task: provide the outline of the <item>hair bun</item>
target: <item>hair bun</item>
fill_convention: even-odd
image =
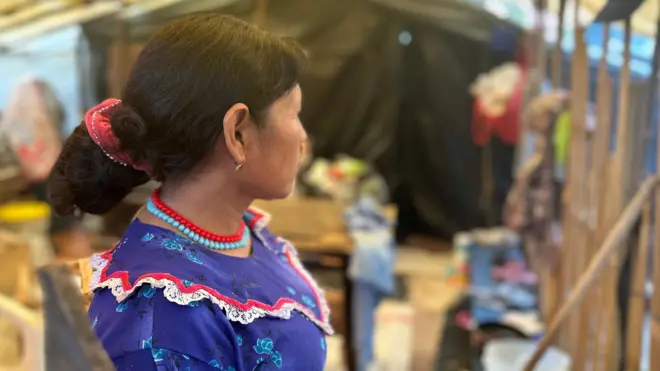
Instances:
[[[145,173],[117,163],[110,159],[91,138],[83,122],[74,131],[64,144],[62,151],[54,167],[49,180],[49,190],[50,202],[55,212],[61,215],[68,215],[73,213],[77,207],[82,212],[93,214],[104,214],[115,206],[129,194],[133,188],[147,182],[151,178]]]
[[[147,131],[147,127],[145,122],[142,118],[132,107],[122,104],[111,113],[110,120],[110,124],[115,135],[119,140],[121,150],[129,155],[134,161],[141,161],[144,157],[144,153],[142,149],[144,145],[144,141]]]

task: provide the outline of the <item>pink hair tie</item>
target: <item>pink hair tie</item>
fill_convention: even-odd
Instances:
[[[129,166],[137,170],[151,174],[152,170],[151,166],[145,162],[133,162],[129,155],[121,151],[120,146],[120,142],[112,130],[110,122],[110,118],[113,112],[121,106],[122,102],[118,99],[111,98],[106,100],[89,110],[85,116],[85,121],[86,127],[92,139],[104,153],[109,158],[116,163],[125,166]]]

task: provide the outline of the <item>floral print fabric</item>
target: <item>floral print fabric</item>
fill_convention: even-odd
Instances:
[[[118,294],[111,289],[101,288],[97,289],[88,314],[96,332],[113,361],[118,371],[175,371],[223,370],[228,371],[279,370],[323,370],[326,354],[324,332],[313,320],[324,317],[323,310],[326,305],[308,282],[290,263],[286,256],[278,252],[276,245],[271,246],[254,237],[252,256],[242,259],[219,254],[205,249],[165,229],[135,221],[129,228],[118,248],[114,250],[106,274],[111,277],[116,272],[127,272],[128,282],[133,289],[128,297],[118,302]],[[185,305],[168,300],[163,288],[151,285],[143,278],[161,273],[179,279],[184,288],[201,289],[206,288],[245,308],[251,305],[275,306],[284,300],[294,301],[306,311],[294,310],[282,315],[265,315],[246,323],[229,320],[225,310],[210,300],[191,301]]]

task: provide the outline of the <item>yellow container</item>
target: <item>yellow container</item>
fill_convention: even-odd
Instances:
[[[28,223],[37,221],[41,221],[50,217],[51,209],[47,203],[35,201],[21,201],[19,202],[13,202],[0,206],[0,223],[5,224],[17,224]]]
[[[0,206],[0,227],[18,234],[26,240],[30,246],[30,252],[32,263],[34,267],[39,267],[50,262],[53,257],[53,252],[48,235],[48,230],[50,221],[51,209],[47,203],[34,201],[17,201]]]

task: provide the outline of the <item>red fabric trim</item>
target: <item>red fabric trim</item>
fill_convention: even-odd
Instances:
[[[247,210],[255,216],[246,224],[251,228],[249,229],[253,229],[259,221],[263,219],[265,217],[264,214],[263,214],[252,208],[250,208]]]

